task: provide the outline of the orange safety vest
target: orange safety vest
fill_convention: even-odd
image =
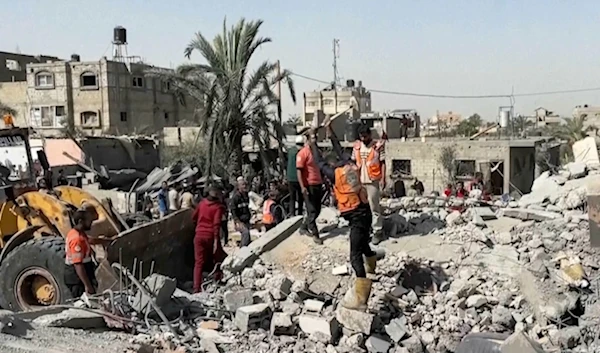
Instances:
[[[381,163],[379,159],[379,152],[378,145],[376,142],[371,149],[366,159],[366,163],[367,171],[369,178],[373,181],[377,181],[382,178],[382,174]],[[360,168],[362,167],[361,148],[362,142],[357,140],[354,147],[356,164]]]
[[[274,216],[271,212],[271,206],[273,205],[274,201],[269,199],[264,202],[263,207],[263,214],[262,223],[265,224],[270,225],[268,224],[273,224],[275,220]]]
[[[366,190],[365,190],[360,181],[360,177],[358,168],[350,164],[346,165],[335,169],[335,183],[333,188],[337,202],[338,209],[342,214],[346,212],[351,211],[359,207],[361,203],[366,203],[368,202]]]
[[[65,264],[72,265],[78,263],[87,263],[92,262],[92,250],[86,235],[81,233],[75,229],[71,229],[68,233],[66,238],[65,259]]]

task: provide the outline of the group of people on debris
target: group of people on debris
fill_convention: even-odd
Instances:
[[[444,196],[447,197],[468,198],[471,191],[476,190],[481,190],[481,200],[490,200],[491,198],[492,192],[490,183],[485,184],[482,172],[476,172],[474,178],[469,184],[468,188],[465,188],[465,185],[463,181],[457,181],[454,185],[449,183],[444,190]]]

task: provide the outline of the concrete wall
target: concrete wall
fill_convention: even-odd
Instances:
[[[16,110],[16,115],[14,118],[15,126],[27,126],[29,123],[29,111],[27,101],[27,89],[28,85],[26,81],[14,82],[0,83],[0,101]]]
[[[157,144],[153,140],[145,139],[135,140],[128,145],[134,150],[134,160],[130,159],[130,154],[125,145],[119,139],[113,138],[89,138],[79,141],[86,156],[86,162],[91,164],[92,160],[95,168],[99,168],[100,165],[105,165],[109,170],[134,169],[148,173],[156,167],[160,167],[160,152]]]
[[[477,171],[480,171],[479,163],[488,163],[492,161],[504,161],[504,175],[510,175],[510,153],[508,141],[411,141],[389,140],[386,145],[386,161],[387,175],[391,176],[392,172],[393,160],[411,160],[411,175],[423,182],[427,193],[435,190],[439,191],[443,190],[447,181],[447,177],[443,168],[438,161],[442,147],[447,146],[455,146],[458,161],[459,160],[474,160],[475,162]],[[508,192],[509,188],[509,181],[506,177],[504,180],[504,192]]]

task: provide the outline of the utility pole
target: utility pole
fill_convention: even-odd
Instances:
[[[335,88],[340,85],[339,84],[339,76],[337,64],[337,60],[339,57],[339,48],[340,50],[339,43],[339,39],[334,38],[333,41],[333,75],[334,73],[333,82],[333,88]]]
[[[277,92],[278,102],[277,111],[279,122],[281,125],[282,123],[282,113],[281,98],[282,100],[281,91],[281,80],[279,79],[281,74],[281,67],[280,62],[281,61],[277,60],[277,75],[278,79],[277,84]]]

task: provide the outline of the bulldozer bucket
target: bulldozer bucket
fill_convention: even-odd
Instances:
[[[192,209],[184,209],[171,214],[161,219],[131,228],[121,233],[106,249],[106,261],[110,264],[119,263],[133,272],[135,267],[135,277],[145,277],[151,272],[158,273],[184,281],[192,277],[191,265],[193,267],[193,249],[194,225],[192,219]],[[109,288],[110,285],[100,283],[100,287]]]

